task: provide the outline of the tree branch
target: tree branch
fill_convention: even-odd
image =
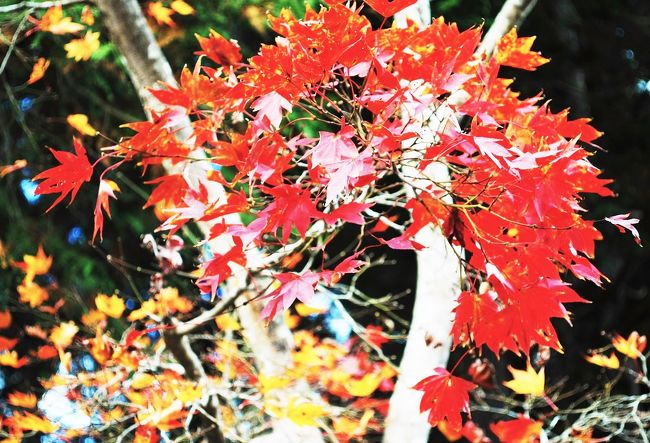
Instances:
[[[497,15],[492,25],[484,36],[477,52],[480,54],[485,54],[489,57],[494,50],[499,40],[515,26],[521,25],[537,3],[537,0],[506,0],[506,1]]]

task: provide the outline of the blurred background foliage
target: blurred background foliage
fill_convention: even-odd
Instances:
[[[89,115],[89,121],[102,135],[83,139],[91,155],[129,133],[119,125],[144,118],[140,103],[124,69],[123,62],[109,39],[95,10],[96,21],[92,28],[101,32],[101,46],[86,63],[68,59],[63,48],[69,37],[37,32],[27,35],[22,31],[0,77],[0,165],[9,165],[17,159],[26,159],[30,166],[0,179],[0,239],[5,250],[0,249],[0,306],[5,304],[21,279],[2,254],[18,259],[25,253],[33,254],[40,243],[54,259],[53,273],[65,294],[83,300],[99,292],[118,290],[128,295],[148,287],[148,277],[106,263],[106,253],[135,265],[152,267],[152,255],[139,245],[141,236],[154,230],[158,223],[152,211],[140,211],[149,190],[141,185],[138,171],[126,171],[115,178],[123,191],[112,204],[113,220],[106,223],[103,242],[89,246],[96,190],[87,185],[72,207],[58,207],[44,217],[51,198],[34,196],[31,178],[53,162],[44,146],[69,149],[74,131],[65,121],[68,114],[81,113]],[[642,239],[650,238],[649,226],[645,218],[650,211],[650,163],[648,135],[650,120],[650,51],[646,50],[650,34],[650,2],[639,0],[557,0],[539,3],[519,30],[521,35],[537,35],[536,48],[553,61],[533,73],[518,72],[516,87],[526,97],[543,90],[554,112],[570,106],[574,117],[594,117],[594,125],[605,133],[593,150],[595,163],[604,170],[605,177],[614,179],[613,189],[620,195],[615,199],[584,201],[593,219],[628,212],[641,219],[639,227]],[[638,248],[629,236],[619,235],[613,227],[600,223],[605,238],[598,246],[596,264],[612,281],[602,289],[575,280],[579,293],[594,303],[572,307],[574,329],[558,321],[568,357],[550,367],[550,376],[568,373],[577,378],[586,365],[577,363],[589,348],[603,344],[601,331],[650,334],[650,280],[648,248]],[[257,0],[187,0],[196,12],[189,15],[174,15],[175,27],[152,24],[160,43],[175,71],[195,64],[198,46],[193,34],[208,35],[210,28],[239,41],[245,56],[253,55],[262,43],[274,39],[266,23],[266,12],[277,14],[285,6],[302,15],[306,5],[300,0],[261,1]],[[458,23],[461,29],[482,24],[487,27],[500,8],[502,0],[433,0],[432,13]],[[381,296],[388,292],[397,293],[415,284],[414,258],[403,253],[394,267],[363,278],[366,293]],[[30,30],[25,11],[0,14],[0,58],[4,59],[17,26]],[[37,57],[48,57],[52,62],[43,79],[32,85],[25,84]],[[66,14],[78,21],[83,9],[82,3],[65,7]],[[410,317],[410,299],[401,299],[401,316]],[[191,249],[183,251],[188,262],[195,258]],[[176,284],[191,290],[188,280]],[[152,179],[160,171],[152,170],[146,174]],[[38,18],[44,10],[31,11]],[[0,0],[0,7],[13,2]]]

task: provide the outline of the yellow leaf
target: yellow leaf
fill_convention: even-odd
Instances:
[[[50,434],[56,431],[59,426],[52,423],[46,418],[35,415],[28,412],[22,413],[14,410],[14,414],[5,421],[11,426],[18,428],[23,431],[29,431],[40,432],[44,434]]]
[[[644,336],[640,336],[638,332],[633,331],[627,339],[617,334],[612,341],[612,343],[617,351],[625,355],[630,358],[635,359],[641,356],[647,345],[647,338]]]
[[[513,376],[513,380],[505,382],[502,384],[519,394],[528,394],[540,397],[544,395],[544,387],[545,383],[544,368],[542,368],[537,373],[528,361],[526,370],[518,370],[509,365],[508,368]]]
[[[58,349],[63,349],[70,345],[72,342],[79,329],[73,321],[67,321],[69,322],[64,322],[52,328],[50,335],[50,340]]]
[[[43,78],[46,71],[50,65],[50,61],[46,58],[40,57],[33,66],[32,71],[28,80],[27,79],[27,84],[32,84]]]
[[[96,136],[98,131],[94,127],[89,124],[89,120],[87,115],[83,114],[72,114],[67,116],[67,123],[81,134],[91,136]]]
[[[148,15],[155,19],[159,25],[166,25],[171,27],[175,27],[175,23],[170,16],[175,12],[173,10],[164,6],[159,0],[155,2],[150,2],[148,6],[147,11]]]
[[[287,377],[275,376],[266,376],[263,374],[259,374],[258,379],[259,385],[259,389],[262,394],[265,394],[272,390],[285,387],[291,382]]]
[[[383,379],[380,373],[372,373],[368,374],[365,374],[361,379],[357,380],[350,379],[344,383],[344,386],[350,395],[360,397],[365,397],[371,395],[379,386]]]
[[[157,309],[157,305],[155,300],[151,299],[143,302],[138,310],[134,310],[127,316],[127,320],[131,322],[139,320],[145,318],[149,315],[155,313]]]
[[[23,281],[17,288],[19,295],[19,301],[22,303],[29,303],[30,307],[34,308],[39,306],[49,298],[48,292],[43,288],[37,284],[32,282]]]
[[[19,358],[16,351],[11,351],[7,352],[0,352],[0,366],[9,366],[17,369],[27,364],[29,360],[27,357],[23,357]]]
[[[220,330],[225,330],[237,331],[241,329],[241,325],[239,323],[232,314],[227,313],[218,316],[215,320],[217,325]]]
[[[195,11],[193,7],[184,1],[182,0],[173,0],[170,6],[176,12],[181,15],[191,15],[195,13]]]
[[[100,32],[95,32],[87,31],[83,38],[74,39],[64,45],[64,48],[67,52],[66,57],[73,59],[78,62],[82,60],[85,61],[89,60],[92,55],[100,46],[99,38]]]
[[[31,393],[13,392],[8,395],[7,400],[8,403],[13,406],[31,409],[35,408],[37,402],[37,398],[35,394]]]
[[[319,419],[327,415],[327,410],[322,406],[313,403],[305,402],[299,403],[294,399],[292,399],[289,404],[287,410],[287,417],[292,421],[300,426],[319,426],[318,418]]]
[[[72,22],[71,17],[63,17],[63,9],[61,5],[50,7],[41,18],[42,19],[36,21],[37,29],[59,35],[78,32],[84,29],[84,26],[80,24]]]
[[[326,307],[325,308],[321,307],[309,306],[303,303],[299,303],[295,305],[296,311],[300,316],[305,317],[314,314],[320,314],[325,312],[330,308]]]
[[[620,362],[616,354],[612,352],[610,356],[608,357],[604,355],[600,354],[594,354],[585,357],[585,360],[592,364],[607,368],[616,369],[620,368]]]
[[[149,387],[155,383],[157,379],[153,375],[146,373],[137,373],[133,378],[131,382],[131,387],[134,389],[139,390],[144,388]]]
[[[95,299],[95,304],[98,310],[103,313],[110,317],[115,318],[120,318],[125,310],[125,303],[119,296],[115,294],[109,297],[108,295],[102,294],[98,294]]]
[[[23,255],[23,262],[14,263],[14,265],[26,273],[25,282],[28,283],[32,282],[35,276],[46,274],[49,270],[52,264],[52,257],[45,254],[41,244],[39,247],[36,255]]]

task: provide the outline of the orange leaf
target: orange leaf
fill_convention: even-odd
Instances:
[[[50,61],[46,58],[40,57],[34,65],[32,71],[28,80],[27,79],[27,84],[32,84],[38,81],[44,77],[46,71],[50,65]]]
[[[11,173],[21,169],[27,166],[27,161],[23,159],[19,159],[13,162],[13,164],[4,166],[0,166],[0,178],[2,178],[7,175]]]
[[[18,339],[0,336],[0,351],[7,351],[13,349],[18,342]]]
[[[91,26],[95,23],[95,19],[90,6],[89,5],[85,5],[82,11],[81,17],[81,21],[85,24],[89,26]]]
[[[524,37],[518,38],[516,28],[512,28],[498,43],[495,55],[497,62],[502,65],[528,70],[533,70],[549,61],[549,59],[542,57],[539,52],[530,51],[536,37]]]
[[[84,26],[80,24],[72,22],[71,17],[63,17],[63,9],[61,5],[50,7],[39,20],[30,19],[36,24],[36,29],[43,31],[50,32],[57,35],[61,35],[69,33],[75,33],[84,29]]]
[[[5,329],[9,327],[11,325],[12,321],[12,317],[11,312],[7,310],[8,311],[0,311],[0,329]]]
[[[35,394],[31,393],[15,392],[11,392],[7,398],[7,402],[13,406],[31,409],[35,408],[37,402],[37,398]]]
[[[14,411],[13,415],[6,420],[8,427],[15,427],[23,431],[29,431],[40,432],[44,434],[50,434],[56,431],[59,426],[52,423],[45,417],[40,417],[31,413],[27,412],[22,413],[17,411]]]
[[[613,351],[609,357],[601,354],[594,354],[585,357],[585,360],[592,364],[607,368],[613,369],[617,369],[621,366],[618,358]]]
[[[501,421],[491,424],[490,428],[495,434],[501,442],[514,443],[528,443],[539,437],[542,429],[543,423],[522,416],[514,420]]]
[[[638,332],[634,331],[626,339],[617,334],[612,341],[612,343],[617,351],[625,355],[630,358],[635,359],[641,356],[647,345],[647,338],[644,336],[640,336]]]
[[[175,27],[175,23],[171,17],[174,12],[173,10],[164,6],[159,0],[155,2],[149,2],[147,9],[147,14],[156,20],[159,25],[166,25],[171,27]]]

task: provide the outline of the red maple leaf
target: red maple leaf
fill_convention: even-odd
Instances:
[[[116,199],[115,191],[120,191],[120,190],[116,183],[110,180],[102,180],[100,182],[96,204],[94,211],[94,225],[92,242],[93,240],[93,243],[98,232],[101,240],[103,237],[103,226],[104,218],[102,210],[105,211],[107,216],[111,218],[109,202],[109,197]]]
[[[373,9],[381,15],[385,17],[390,17],[401,11],[407,7],[415,4],[417,0],[365,0],[365,3],[369,5]]]
[[[78,139],[74,138],[73,142],[76,154],[63,151],[59,151],[49,148],[51,152],[60,165],[46,170],[34,177],[33,180],[44,180],[36,186],[35,195],[50,194],[60,194],[46,211],[47,213],[69,194],[71,193],[70,204],[74,200],[78,191],[83,183],[89,181],[92,175],[93,167],[89,162],[86,154],[86,150]]]
[[[312,219],[321,215],[311,199],[309,189],[302,189],[298,186],[294,185],[282,185],[269,189],[263,189],[263,191],[275,197],[275,200],[260,213],[260,218],[264,218],[268,219],[266,231],[274,232],[278,227],[282,227],[282,242],[286,244],[288,240],[293,226],[297,229],[301,236],[305,236]]]
[[[420,412],[430,410],[428,420],[431,425],[435,427],[440,422],[445,420],[451,428],[460,431],[462,424],[461,412],[465,412],[469,414],[469,392],[476,387],[473,383],[452,375],[445,368],[439,367],[434,370],[434,375],[428,377],[415,384],[414,389],[419,390],[424,392],[420,405]]]

